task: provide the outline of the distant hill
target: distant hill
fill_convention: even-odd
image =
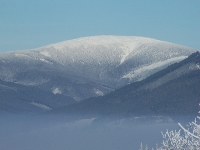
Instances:
[[[152,75],[144,80],[137,82],[131,84],[121,88],[107,95],[94,98],[87,99],[83,101],[78,104],[65,107],[51,111],[54,113],[77,114],[94,115],[92,116],[103,115],[192,115],[196,114],[199,110],[200,94],[200,52],[194,53],[184,60],[178,63],[171,65],[165,69],[158,72]]]
[[[50,110],[53,108],[56,108],[62,105],[65,106],[68,104],[70,104],[74,103],[74,100],[68,97],[68,101],[66,101],[66,97],[62,95],[56,94],[56,95],[51,92],[41,90],[41,89],[34,87],[21,85],[14,83],[7,82],[0,80],[0,111],[1,113],[5,112],[17,114],[15,113],[36,113],[45,111]],[[56,103],[55,101],[56,98]]]

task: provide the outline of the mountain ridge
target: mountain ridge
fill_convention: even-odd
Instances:
[[[77,104],[62,108],[53,110],[52,113],[58,113],[81,115],[103,116],[116,115],[120,116],[121,115],[181,115],[185,116],[190,115],[195,115],[199,110],[199,101],[200,95],[199,91],[200,79],[199,77],[200,73],[200,53],[196,52],[188,57],[188,58],[178,63],[173,64],[162,70],[141,81],[136,82],[116,90],[104,96],[93,98],[87,99]],[[167,77],[167,82],[165,77]],[[158,86],[153,86],[156,84]]]

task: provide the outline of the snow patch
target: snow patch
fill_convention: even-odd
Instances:
[[[56,95],[57,94],[62,94],[62,91],[58,88],[53,88],[52,92],[54,92],[52,93]]]
[[[82,60],[80,60],[80,63],[84,65],[86,63]]]
[[[40,61],[44,61],[43,62],[52,64],[53,63],[45,59],[41,58]]]
[[[47,82],[51,80],[40,78],[38,79],[33,79],[35,80],[28,79],[24,79],[13,82],[15,83],[28,86],[37,86]]]
[[[200,69],[200,64],[198,64],[200,63],[196,64],[196,67],[199,71]]]
[[[133,80],[131,79],[136,78],[138,82],[139,81],[140,81],[144,79],[150,75],[149,72],[149,71],[157,69],[159,69],[159,70],[164,68],[167,65],[172,64],[176,62],[178,62],[188,57],[186,56],[179,56],[181,57],[177,57],[169,59],[162,61],[157,62],[152,64],[140,67],[139,68],[132,71],[122,77],[122,78],[126,78],[130,80]]]
[[[51,55],[46,51],[40,51],[41,54],[47,57],[51,57]]]
[[[42,109],[47,110],[51,110],[51,108],[45,105],[38,103],[33,102],[29,103],[31,104]]]
[[[191,64],[189,67],[190,70],[200,70],[200,64],[198,63],[196,64]]]
[[[26,54],[20,53],[15,53],[15,57],[21,57],[32,58],[32,59],[34,58]]]
[[[122,55],[120,56],[122,57],[120,63],[121,64],[122,64],[133,50],[135,50],[138,45],[139,44],[135,43],[131,42],[129,45],[127,42],[127,46],[123,48],[124,50]]]
[[[103,96],[105,94],[103,92],[98,89],[94,89],[96,95],[99,96]]]

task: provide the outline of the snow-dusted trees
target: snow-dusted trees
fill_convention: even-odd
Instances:
[[[140,149],[138,150],[149,150],[148,146],[147,145],[145,146],[144,147],[142,143],[141,142]]]
[[[164,134],[162,134],[163,136],[163,141],[162,146],[156,149],[157,150],[200,150],[200,124],[198,124],[196,118],[195,121],[189,124],[189,128],[187,129],[186,129],[180,124],[178,125],[182,128],[178,131],[168,131]],[[199,116],[198,119],[200,119]],[[182,134],[180,133],[183,132]]]
[[[162,133],[163,138],[163,142],[161,147],[156,146],[156,150],[200,150],[200,117],[198,116],[193,122],[189,123],[189,125],[187,129],[185,128],[179,123],[177,124],[179,125],[181,129],[178,131],[168,131],[167,129],[166,133]],[[140,150],[146,150],[141,144]]]

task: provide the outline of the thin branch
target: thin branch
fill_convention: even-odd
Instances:
[[[186,129],[179,123],[177,124],[186,132],[193,137],[198,138],[196,139],[200,139],[200,137],[197,136],[193,134]]]

